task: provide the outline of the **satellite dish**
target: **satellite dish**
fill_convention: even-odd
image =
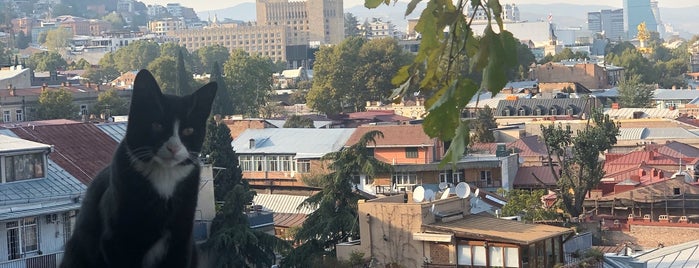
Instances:
[[[422,186],[418,186],[414,189],[413,194],[413,201],[417,203],[422,202],[425,198],[425,190]]]
[[[429,202],[433,201],[435,199],[435,195],[434,191],[430,190],[431,189],[426,189],[424,193],[424,199]]]
[[[479,197],[479,196],[480,191],[478,187],[475,191],[475,197]]]
[[[440,199],[444,200],[442,199],[446,199],[448,198],[450,193],[450,189],[448,188],[446,188],[442,194],[440,198]]]
[[[448,183],[444,182],[440,182],[442,183],[439,183],[439,189],[442,190],[443,190],[449,187]]]
[[[523,164],[525,161],[526,160],[522,157],[519,157],[518,160],[519,164]]]
[[[463,182],[461,182],[456,186],[455,190],[456,194],[459,198],[466,198],[470,196],[470,187],[467,183]]]

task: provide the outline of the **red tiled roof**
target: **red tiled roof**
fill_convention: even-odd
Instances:
[[[292,227],[301,226],[305,220],[307,216],[306,214],[296,213],[274,213],[273,217],[274,219],[274,225],[278,227],[285,227],[287,228]]]
[[[535,167],[520,167],[518,170],[513,183],[515,187],[527,187],[538,186],[541,188],[546,188],[546,186],[553,186],[558,185],[553,175],[549,166],[537,166]],[[561,168],[555,165],[554,169],[556,172]],[[536,180],[535,176],[541,180],[541,182]],[[543,181],[544,185],[541,184]]]
[[[376,147],[409,146],[433,146],[434,144],[433,140],[425,133],[421,125],[364,125],[357,128],[350,137],[346,143],[346,146],[350,146],[357,143],[363,135],[370,131],[377,130],[382,132],[384,137],[376,139]],[[372,147],[371,143],[368,147]]]
[[[475,144],[470,144],[469,149],[470,152],[485,154],[495,154],[496,152],[497,147],[497,143],[473,143]]]
[[[612,165],[628,165],[635,164],[644,163],[648,165],[675,165],[679,164],[679,159],[662,154],[658,152],[652,151],[635,151],[619,157],[615,157],[613,160],[607,161],[607,164]]]
[[[541,141],[540,141],[538,135],[532,136],[527,136],[520,139],[509,144],[506,149],[517,148],[520,156],[547,156],[548,154],[546,150],[545,144]]]
[[[116,148],[118,143],[98,128],[92,124],[86,123],[80,123],[76,124],[63,124],[49,125],[27,126],[13,128],[10,130],[21,138],[54,146],[53,152],[49,154],[49,158],[86,185],[90,183],[95,176],[106,166],[111,162],[112,155]]]
[[[396,115],[394,111],[390,110],[371,110],[373,111],[356,112],[347,114],[349,119],[364,119],[371,120],[377,122],[393,122],[408,121],[413,119],[411,118],[399,115]]]

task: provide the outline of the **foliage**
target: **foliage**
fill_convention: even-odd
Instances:
[[[31,41],[31,35],[27,35],[23,32],[25,31],[19,31],[16,36],[15,39],[15,46],[19,49],[25,49],[30,46],[29,45]]]
[[[111,81],[119,77],[120,73],[114,66],[104,65],[100,67],[89,67],[86,71],[84,75],[89,81],[96,83],[106,83]]]
[[[44,52],[36,53],[30,56],[27,61],[27,67],[37,71],[51,71],[62,70],[67,67],[67,63],[59,53],[54,51]]]
[[[111,61],[104,61],[100,60],[100,66],[105,66],[102,64],[112,64],[120,72],[125,72],[138,70],[146,68],[153,61],[160,56],[159,54],[160,50],[157,43],[145,40],[137,40],[124,47],[121,48],[111,53],[106,54],[108,55],[113,54],[111,57]],[[174,63],[173,68],[174,70]]]
[[[393,86],[391,79],[401,66],[410,62],[412,56],[406,52],[400,47],[395,39],[390,38],[374,39],[368,41],[359,37],[351,37],[346,39],[340,44],[333,47],[322,47],[316,55],[316,61],[314,67],[314,77],[312,86],[306,97],[308,106],[325,114],[332,115],[347,111],[364,111],[366,101],[379,101],[386,100]]]
[[[654,92],[654,87],[651,85],[643,84],[639,75],[632,75],[620,83],[618,88],[619,96],[619,100],[621,107],[628,108],[645,108],[651,106]]]
[[[400,85],[394,92],[394,100],[398,100],[408,92],[411,85],[419,85],[419,93],[426,98],[425,108],[428,113],[424,120],[423,127],[428,135],[444,141],[452,141],[443,162],[455,162],[463,155],[469,137],[468,122],[461,121],[461,111],[474,95],[482,88],[495,93],[499,92],[507,82],[506,75],[507,70],[516,66],[518,43],[511,33],[504,30],[502,18],[502,7],[497,0],[485,1],[469,0],[460,0],[455,3],[451,1],[429,0],[415,27],[416,32],[422,35],[418,52],[412,63],[401,68],[392,81]],[[488,22],[481,37],[477,39],[471,29],[472,18],[467,17],[467,8],[485,12]],[[382,4],[390,4],[392,0],[365,0],[365,7],[374,8]],[[405,15],[409,16],[415,9],[420,0],[413,0],[408,5]],[[473,77],[481,77],[482,81],[478,86]]]
[[[238,166],[238,158],[233,148],[231,147],[232,139],[229,128],[224,124],[211,119],[207,123],[207,130],[204,144],[202,148],[201,154],[209,159],[212,166],[216,168],[214,180],[215,198],[218,201],[224,201],[227,193],[232,190],[234,186],[242,183],[242,172]]]
[[[311,118],[307,117],[303,117],[298,115],[293,115],[288,118],[283,126],[283,128],[315,128],[314,123],[314,122]]]
[[[587,53],[579,51],[575,52],[574,52],[569,48],[564,48],[563,50],[555,55],[548,54],[542,59],[541,63],[554,62],[558,62],[568,60],[578,60],[585,59],[585,60],[589,59],[589,55]]]
[[[218,90],[212,106],[212,114],[227,115],[233,115],[233,104],[231,98],[230,91],[227,86],[226,82],[222,75],[220,66],[218,62],[214,61],[212,65],[212,69],[210,78],[210,82],[217,82]]]
[[[487,105],[482,109],[478,110],[477,117],[476,119],[471,121],[470,127],[473,131],[471,138],[474,142],[479,143],[490,143],[495,142],[495,138],[493,133],[493,129],[498,127],[494,117],[493,111],[494,110]]]
[[[67,29],[62,27],[58,27],[58,28],[46,31],[46,36],[43,45],[51,51],[63,51],[68,46],[71,36],[72,38],[72,33]]]
[[[105,114],[105,116],[124,115],[128,115],[128,100],[123,98],[119,96],[117,91],[112,89],[99,93],[97,102],[94,108],[94,112],[98,115]]]
[[[210,251],[212,267],[269,267],[275,262],[275,251],[285,251],[289,249],[288,243],[274,236],[258,230],[252,230],[249,225],[247,215],[245,214],[247,205],[251,203],[255,194],[242,179],[242,172],[239,167],[237,157],[231,146],[232,139],[228,127],[220,122],[216,122],[212,119],[207,124],[207,131],[204,145],[202,149],[202,154],[207,155],[215,169],[214,187],[216,200],[224,200],[225,202],[214,219],[211,228],[211,238],[204,244],[204,248]]]
[[[173,58],[177,58],[180,53],[182,53],[186,70],[192,73],[194,70],[199,68],[199,64],[197,59],[184,47],[176,43],[172,42],[167,42],[159,45],[159,55],[160,57],[164,56],[168,56]],[[205,70],[210,70],[209,68]]]
[[[149,64],[147,67],[152,73],[164,93],[170,94],[179,95],[176,89],[177,85],[177,78],[176,74],[177,70],[176,65],[176,59],[172,57],[167,56],[163,56],[157,58]]]
[[[354,175],[361,174],[371,177],[377,174],[391,171],[391,166],[378,160],[369,154],[368,145],[374,143],[377,138],[384,138],[381,131],[370,131],[363,135],[357,143],[337,152],[333,152],[324,156],[322,160],[331,160],[329,166],[331,172],[325,175],[321,191],[305,200],[302,206],[317,208],[309,215],[296,236],[296,240],[310,247],[334,248],[336,244],[349,238],[358,236],[357,207],[358,196],[354,191],[354,186],[359,181],[353,181]],[[301,247],[293,250],[289,256],[292,260],[288,260],[291,266],[300,266],[309,263],[317,253],[307,252]]]
[[[606,49],[608,52],[605,57],[605,61],[625,68],[625,73],[627,77],[640,76],[641,82],[645,84],[658,84],[661,88],[682,87],[686,87],[687,83],[683,76],[689,69],[688,63],[690,55],[688,51],[688,45],[692,42],[687,42],[683,45],[672,49],[664,47],[660,39],[656,35],[651,35],[652,38],[648,41],[646,48],[650,48],[650,52],[644,55],[632,44],[628,42],[623,42],[616,45],[609,45]]]
[[[236,50],[231,55],[224,65],[223,72],[230,89],[230,93],[232,97],[233,107],[235,114],[243,114],[254,117],[259,115],[260,109],[267,101],[272,92],[272,76],[274,65],[270,58],[259,55],[250,55],[246,52],[242,50]]]
[[[193,54],[197,55],[199,59],[201,66],[202,70],[212,70],[214,66],[214,63],[223,63],[227,61],[230,56],[230,51],[225,47],[218,44],[211,46],[206,46],[197,50]]]
[[[91,65],[88,61],[83,58],[80,58],[77,62],[73,61],[68,65],[68,69],[71,70],[88,70],[91,66]]]
[[[548,166],[557,183],[558,187],[556,194],[567,212],[573,217],[579,216],[582,212],[582,205],[586,195],[590,190],[597,186],[604,175],[603,163],[599,161],[600,154],[611,148],[616,143],[620,128],[607,115],[603,115],[600,111],[593,111],[584,129],[578,130],[574,137],[569,125],[564,129],[560,124],[556,125],[541,126],[543,141],[546,147],[548,155]],[[560,167],[560,173],[554,169],[554,160]]]
[[[125,20],[124,19],[119,13],[115,12],[112,12],[102,17],[102,20],[109,22],[111,25],[112,29],[118,30],[119,29],[123,29],[126,24]]]
[[[508,80],[525,80],[529,79],[528,77],[528,73],[530,65],[536,62],[535,56],[534,55],[527,45],[520,43],[517,46],[517,65],[508,72]]]
[[[176,73],[175,71],[176,78],[176,82],[175,86],[176,94],[181,96],[190,94],[193,92],[192,87],[193,79],[191,73],[186,70],[184,60],[184,56],[182,50],[180,50],[177,55],[176,62]]]
[[[348,37],[361,36],[361,32],[358,27],[359,23],[358,18],[353,14],[347,11],[344,15],[345,37]]]
[[[77,108],[73,103],[73,98],[71,93],[64,88],[62,88],[55,90],[46,90],[41,93],[38,100],[37,119],[41,120],[56,119],[73,119],[77,117]]]
[[[541,198],[548,193],[544,190],[538,190],[532,191],[515,189],[502,193],[504,197],[508,200],[507,204],[502,209],[502,216],[521,216],[524,221],[531,222],[538,220],[552,220],[557,218],[558,214],[552,209],[545,208]]]

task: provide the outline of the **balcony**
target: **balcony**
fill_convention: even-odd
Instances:
[[[19,259],[1,262],[0,263],[0,268],[53,268],[58,267],[61,261],[63,256],[63,252],[58,252],[56,253],[48,254]]]

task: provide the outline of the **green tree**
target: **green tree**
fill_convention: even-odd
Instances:
[[[651,106],[654,92],[654,86],[642,83],[639,75],[632,75],[626,79],[621,82],[618,88],[619,96],[619,100],[621,107],[630,108],[645,108]]]
[[[176,94],[181,96],[191,94],[192,92],[192,88],[193,78],[191,73],[187,71],[185,66],[183,53],[180,49],[177,54],[176,63],[176,73],[175,71],[176,78],[175,83]]]
[[[197,55],[199,59],[201,66],[202,70],[212,70],[214,62],[222,63],[226,62],[230,56],[229,50],[225,47],[217,44],[212,46],[206,46],[197,50],[193,54]]]
[[[419,85],[419,93],[427,98],[424,108],[429,112],[424,120],[423,127],[426,134],[444,141],[452,141],[443,161],[456,162],[464,154],[468,133],[468,122],[461,120],[461,111],[474,95],[481,89],[489,90],[495,94],[501,90],[507,82],[506,71],[517,64],[517,42],[510,32],[505,30],[502,19],[502,7],[498,0],[482,1],[451,1],[429,0],[416,25],[415,29],[422,37],[418,51],[412,63],[402,67],[393,79],[394,84],[400,85],[394,92],[394,100],[399,100],[410,91],[412,85]],[[482,10],[489,20],[480,38],[476,38],[471,27],[472,18],[467,17],[467,8]],[[392,0],[365,0],[365,7],[374,8],[382,4],[390,4]],[[419,1],[415,0],[409,3],[404,16],[409,16],[415,9]],[[481,77],[480,83],[475,82],[474,77]],[[497,34],[493,27],[497,27]]]
[[[374,158],[369,152],[367,145],[375,142],[377,138],[384,138],[381,131],[369,131],[361,137],[357,143],[337,152],[327,154],[323,159],[330,160],[329,168],[331,172],[324,177],[321,191],[305,200],[302,205],[317,209],[309,215],[296,235],[296,240],[304,245],[292,250],[285,261],[285,265],[300,267],[312,262],[317,253],[318,248],[334,248],[336,244],[351,237],[356,238],[358,234],[357,202],[360,198],[354,191],[354,185],[360,182],[354,180],[356,174],[363,174],[370,177],[383,173],[391,171],[391,166]]]
[[[300,115],[293,115],[288,118],[283,126],[283,128],[315,128],[314,123],[314,122],[311,118],[299,116]]]
[[[548,155],[548,166],[557,183],[556,193],[567,213],[572,217],[578,217],[582,212],[583,201],[590,190],[597,186],[604,175],[603,164],[599,159],[600,154],[606,151],[616,144],[619,128],[608,115],[604,115],[599,111],[593,111],[584,129],[577,131],[575,137],[569,127],[563,128],[561,124],[555,125],[541,126],[542,136]],[[560,167],[560,171],[555,170],[553,160]]]
[[[164,93],[176,95],[180,95],[177,89],[177,76],[176,59],[168,56],[163,56],[157,58],[149,64],[148,63],[147,69],[151,71],[153,75],[156,79],[161,88]]]
[[[19,31],[16,36],[15,39],[15,46],[19,49],[25,49],[30,46],[29,45],[31,41],[31,36],[26,35],[24,32],[25,31]]]
[[[27,67],[37,71],[53,71],[66,69],[67,65],[66,61],[61,56],[58,52],[51,51],[49,52],[44,52],[36,53],[30,56],[27,61]]]
[[[528,80],[528,73],[530,65],[536,62],[535,56],[534,55],[527,45],[520,43],[517,46],[517,66],[511,69],[508,73],[508,80]]]
[[[212,114],[227,115],[232,115],[234,111],[233,106],[231,95],[226,82],[222,75],[220,66],[218,62],[213,62],[211,74],[210,78],[210,82],[217,82],[218,90],[212,106]]]
[[[105,116],[110,116],[127,115],[129,107],[128,106],[128,100],[125,99],[119,96],[117,91],[113,89],[109,89],[111,90],[104,91],[99,94],[97,103],[94,108],[94,113],[98,116],[105,113]]]
[[[45,40],[42,44],[50,50],[48,51],[64,51],[67,46],[68,48],[69,41],[73,34],[67,29],[62,27],[58,27],[58,28],[46,31],[46,35]]]
[[[215,217],[211,227],[211,236],[204,246],[211,254],[211,261],[212,267],[269,267],[275,262],[275,250],[280,251],[288,250],[289,246],[286,242],[274,236],[261,231],[250,229],[245,209],[252,201],[255,194],[242,179],[242,172],[239,167],[237,157],[231,145],[232,140],[228,127],[224,124],[209,119],[204,146],[202,148],[202,154],[207,156],[215,170],[214,187],[216,200],[224,200],[224,204]]]
[[[541,198],[548,193],[544,190],[538,190],[532,191],[516,189],[508,191],[499,191],[500,194],[507,199],[507,203],[502,208],[502,216],[508,217],[509,216],[521,216],[523,221],[532,222],[536,220],[553,220],[557,219],[559,215],[551,208],[546,208],[543,206]]]
[[[361,32],[358,27],[359,26],[359,22],[357,17],[353,14],[349,12],[345,12],[344,17],[345,35],[346,39],[348,37],[352,37],[361,36]]]
[[[493,111],[494,110],[487,105],[482,109],[478,110],[476,119],[471,121],[471,125],[470,127],[473,131],[472,140],[477,143],[490,143],[495,142],[495,138],[493,133],[493,129],[498,127],[494,117]]]
[[[395,38],[381,38],[370,40],[362,45],[359,54],[360,63],[356,71],[354,80],[364,85],[363,90],[366,94],[356,94],[364,97],[355,101],[355,106],[360,106],[355,110],[363,110],[367,101],[378,101],[387,100],[391,93],[391,89],[395,87],[391,81],[393,74],[397,73],[400,67],[412,61],[412,55],[404,51]]]
[[[259,55],[250,55],[246,52],[242,50],[236,50],[231,55],[229,59],[224,65],[224,73],[232,96],[234,112],[237,114],[245,114],[249,116],[258,116],[260,113],[260,108],[267,103],[268,98],[272,93],[272,76],[274,64],[270,58]]]
[[[115,79],[120,76],[119,72],[115,67],[106,65],[108,66],[94,67],[89,67],[84,74],[85,78],[90,81],[94,83],[102,84],[103,83],[107,83]]]
[[[81,58],[76,62],[74,61],[69,64],[68,69],[73,70],[88,70],[91,66],[91,65],[88,61],[83,58]]]
[[[112,12],[102,17],[102,20],[106,21],[110,23],[113,29],[117,30],[118,29],[123,29],[126,24],[125,20],[124,19],[120,14],[115,12]]]
[[[38,102],[37,116],[39,120],[58,119],[73,119],[77,117],[77,108],[73,103],[73,98],[71,93],[64,88],[62,88],[55,90],[45,90],[40,94]]]
[[[125,72],[138,70],[146,68],[153,61],[160,56],[160,49],[158,44],[154,42],[145,40],[139,40],[133,42],[128,45],[117,50],[114,52],[106,54],[108,55],[113,54],[110,61],[105,61],[104,64],[113,64],[119,72]],[[100,62],[100,66],[104,66],[102,60]]]

